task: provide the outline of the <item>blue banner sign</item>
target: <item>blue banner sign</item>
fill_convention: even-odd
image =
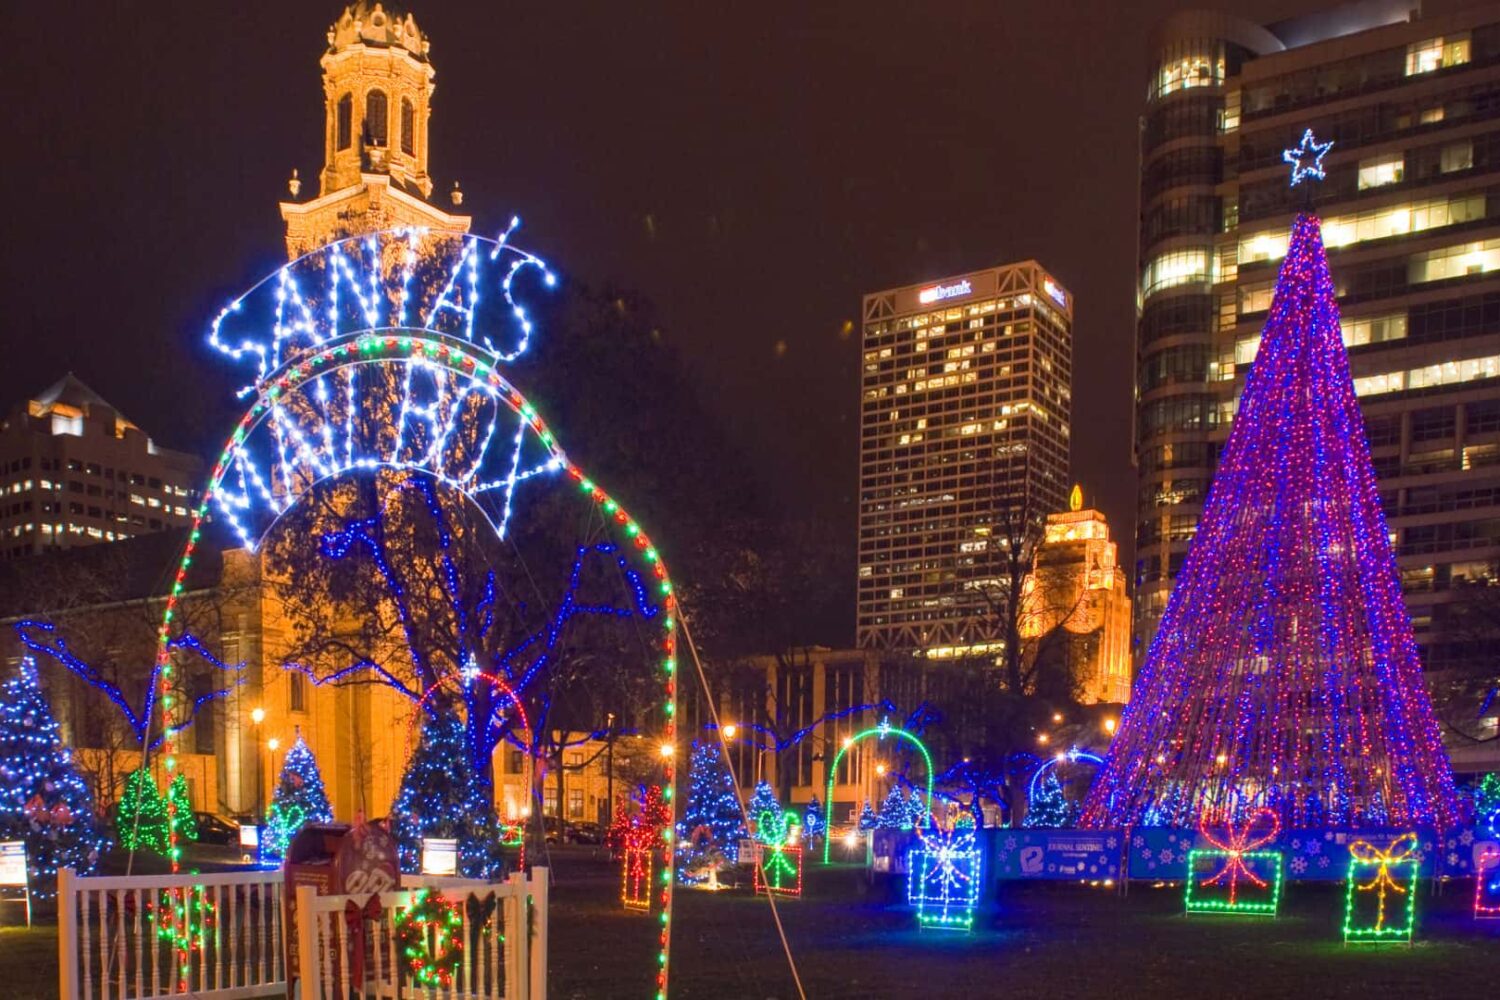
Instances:
[[[992,835],[992,875],[999,880],[1042,879],[1108,879],[1121,877],[1121,864],[1128,852],[1127,877],[1140,880],[1182,880],[1186,875],[1188,853],[1195,847],[1213,847],[1194,830],[1167,828],[1133,828],[1126,832],[1034,829],[1000,829],[986,832]],[[1362,840],[1383,851],[1410,830],[1375,829],[1360,831],[1328,830],[1285,830],[1261,849],[1282,851],[1287,881],[1341,881],[1347,877],[1350,859],[1349,844]],[[1419,862],[1421,876],[1473,877],[1477,859],[1488,844],[1500,848],[1495,838],[1479,835],[1472,827],[1438,833],[1420,830],[1413,856]]]
[[[1341,881],[1347,877],[1350,859],[1349,844],[1362,840],[1383,851],[1411,830],[1391,828],[1356,831],[1336,830],[1284,830],[1262,849],[1282,851],[1285,859],[1285,877],[1290,881],[1313,880]],[[1194,847],[1212,847],[1196,831],[1161,828],[1131,829],[1130,835],[1128,873],[1130,878],[1180,880],[1186,874],[1187,854]],[[1484,846],[1472,829],[1450,831],[1441,837],[1431,830],[1418,831],[1418,842],[1412,857],[1420,863],[1420,877],[1446,876],[1460,878],[1473,875],[1474,861]]]
[[[1122,853],[1122,839],[1119,831],[1046,830],[1041,829],[1004,829],[995,831],[992,873],[995,878],[1003,880],[1026,879],[1109,879],[1118,877]]]

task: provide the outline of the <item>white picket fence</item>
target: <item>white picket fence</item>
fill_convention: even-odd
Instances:
[[[459,922],[453,934],[462,945],[450,982],[440,987],[420,989],[411,980],[397,943],[397,925],[402,913],[412,905],[417,888],[360,896],[317,895],[311,887],[297,888],[297,925],[301,996],[329,1000],[352,996],[378,1000],[418,997],[451,1000],[540,1000],[546,996],[547,869],[538,867],[529,877],[515,873],[506,882],[493,884],[447,880],[422,880],[436,885],[434,891],[455,907]]]
[[[282,937],[283,875],[278,871],[102,877],[80,877],[65,868],[58,879],[59,993],[61,1000],[143,1000],[186,992],[200,997],[229,999],[284,994],[286,982]],[[192,892],[213,908],[201,948],[189,950],[184,970],[172,941],[158,933],[157,909]]]
[[[312,887],[297,887],[297,993],[306,1000],[419,998],[429,1000],[546,1000],[548,870],[538,867],[529,877],[517,873],[501,883],[421,876],[402,876],[409,888],[380,894],[318,896]],[[283,872],[265,871],[153,876],[81,877],[66,869],[59,876],[59,1000],[155,1000],[185,993],[206,1000],[286,996],[288,979],[283,944]],[[458,907],[463,948],[450,987],[417,989],[396,949],[396,922],[417,888],[432,888]],[[157,907],[195,892],[213,908],[200,946],[187,950],[184,968],[172,941],[158,933]]]

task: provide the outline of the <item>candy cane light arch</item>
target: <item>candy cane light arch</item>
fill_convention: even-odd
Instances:
[[[844,740],[829,769],[825,803],[832,803],[838,766],[847,752],[858,743],[872,736],[878,740],[890,736],[908,741],[919,750],[925,764],[927,811],[931,815],[934,780],[934,771],[930,754],[922,741],[913,734],[900,727],[891,727],[887,721],[883,721],[878,725],[860,732]],[[830,862],[831,837],[824,837],[822,862],[826,864]]]

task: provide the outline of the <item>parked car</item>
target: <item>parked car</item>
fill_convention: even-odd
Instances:
[[[239,845],[239,825],[212,813],[199,811],[193,814],[198,828],[198,841],[203,844],[224,845]]]
[[[598,845],[602,840],[602,831],[597,823],[587,822],[581,822],[574,824],[570,824],[567,829],[568,839],[573,843],[579,844]]]

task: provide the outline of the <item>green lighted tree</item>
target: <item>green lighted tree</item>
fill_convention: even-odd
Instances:
[[[186,775],[179,772],[169,786],[164,806],[167,812],[171,831],[175,834],[178,841],[195,841],[200,837],[189,795]]]
[[[136,769],[126,778],[124,791],[116,807],[115,822],[118,843],[125,850],[147,850],[164,855],[168,849],[168,827],[166,806],[150,773],[143,769]]]

